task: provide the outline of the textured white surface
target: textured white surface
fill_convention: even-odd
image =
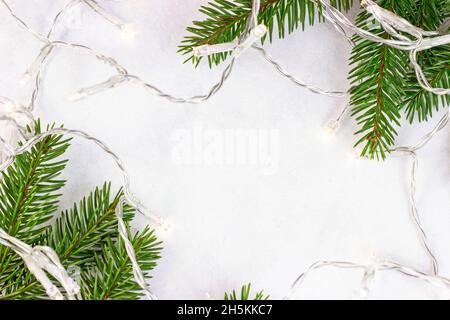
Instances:
[[[334,117],[345,102],[341,99],[323,97],[298,88],[280,76],[255,52],[247,52],[238,60],[233,73],[221,92],[206,103],[198,105],[176,105],[151,95],[140,87],[129,84],[76,103],[68,102],[67,96],[80,88],[106,79],[114,72],[90,56],[58,48],[45,71],[42,94],[37,104],[37,114],[45,121],[64,123],[66,127],[84,130],[104,141],[123,158],[131,176],[132,189],[142,202],[174,225],[173,233],[166,238],[162,259],[153,273],[152,290],[162,299],[204,299],[207,292],[214,298],[221,298],[223,293],[251,281],[255,289],[263,288],[274,298],[282,298],[298,274],[319,258],[367,262],[372,254],[381,255],[426,271],[429,265],[410,220],[408,191],[410,158],[393,157],[384,162],[350,159],[356,124],[347,115],[337,135],[331,139],[324,139],[322,127],[328,119]],[[119,31],[83,6],[71,13],[55,34],[57,38],[88,45],[115,58],[132,72],[168,91],[182,95],[202,93],[219,78],[221,67],[210,70],[205,65],[195,69],[176,53],[177,46],[193,20],[200,18],[199,5],[207,1],[181,1],[132,0],[100,2],[126,21],[132,21],[141,31],[132,39],[123,38]],[[346,90],[350,47],[329,24],[320,24],[265,47],[291,72],[308,82],[328,89]],[[450,190],[449,141],[450,131],[448,127],[419,153],[417,200],[423,223],[439,261],[442,275],[450,276]],[[241,128],[265,132],[276,132],[278,139],[270,145],[276,170],[266,172],[263,164],[180,164],[172,158],[179,143],[175,139],[181,132],[193,133],[201,126],[211,134],[221,134]],[[40,44],[17,26],[1,6],[0,53],[0,94],[26,102],[31,94],[31,84],[21,86],[20,77],[38,53]],[[71,162],[64,176],[69,180],[62,204],[65,208],[105,180],[112,180],[118,188],[121,182],[112,162],[90,144],[76,139],[70,151]],[[362,274],[345,271],[324,269],[314,274],[299,291],[295,298],[355,298]],[[449,294],[436,291],[429,286],[389,272],[376,277],[372,298],[448,298]],[[54,16],[67,1],[17,0],[10,2],[19,14],[38,30],[46,33]],[[436,123],[440,114],[435,115],[431,122],[412,126],[406,123],[399,131],[398,143],[413,143]]]

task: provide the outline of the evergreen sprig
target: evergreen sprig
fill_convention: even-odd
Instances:
[[[439,101],[449,103],[449,97],[440,98],[422,89],[418,83],[415,73],[409,62],[408,53],[391,47],[387,45],[377,43],[354,36],[356,44],[352,51],[350,63],[353,67],[349,74],[349,78],[354,86],[351,92],[352,117],[354,116],[360,128],[355,134],[361,135],[355,145],[364,145],[361,156],[367,155],[371,158],[384,159],[390,148],[394,145],[397,134],[396,127],[400,126],[401,111],[404,107],[408,120],[413,121],[415,113],[421,121],[432,115],[432,111],[438,109]],[[448,5],[447,0],[407,0],[403,1],[389,0],[380,0],[378,4],[413,23],[426,29],[435,30],[448,14]],[[419,61],[429,81],[435,86],[448,87],[450,81],[448,45],[431,49],[420,54]],[[367,30],[387,39],[392,38],[367,12],[363,11],[358,15],[357,24],[360,28]]]
[[[238,38],[244,30],[247,21],[251,13],[252,0],[213,0],[206,5],[200,7],[200,12],[206,15],[206,19],[199,21],[194,21],[192,26],[187,28],[187,31],[192,34],[183,39],[178,51],[185,55],[189,55],[185,62],[190,61],[196,65],[200,63],[202,57],[194,57],[192,53],[193,47],[208,44],[215,44],[229,42]],[[283,38],[288,34],[299,28],[304,29],[307,24],[313,25],[316,19],[316,6],[313,0],[261,0],[260,12],[258,16],[258,21],[265,24],[268,28],[268,33],[269,41],[272,41],[275,28],[278,30],[278,37]],[[207,57],[210,66],[216,65],[225,60],[229,54],[228,52],[214,54]],[[353,0],[331,0],[330,3],[338,9],[348,11],[353,4]],[[318,5],[318,21],[324,21],[321,12],[321,7]],[[261,39],[263,44],[266,38],[266,36]]]
[[[271,297],[268,295],[264,295],[263,290],[257,292],[254,298],[251,298],[250,294],[251,290],[251,283],[247,283],[249,284],[244,284],[241,288],[240,295],[237,294],[235,290],[234,290],[230,293],[225,293],[224,296],[224,300],[267,300]]]
[[[350,101],[353,116],[359,127],[355,134],[359,136],[355,146],[362,145],[361,155],[383,160],[395,142],[403,111],[410,122],[414,120],[427,121],[441,106],[446,107],[450,102],[450,95],[438,96],[423,89],[419,84],[414,70],[409,62],[408,52],[396,49],[384,44],[375,43],[355,35],[353,39],[356,44],[352,50],[350,61],[351,68],[349,78],[352,85]],[[251,12],[251,0],[213,0],[199,10],[207,17],[203,20],[193,22],[193,26],[186,28],[192,35],[186,36],[179,47],[179,52],[189,56],[186,61],[191,61],[198,66],[202,58],[192,56],[193,47],[208,44],[214,44],[232,41],[239,37],[245,28],[246,22]],[[299,28],[304,29],[307,23],[314,24],[315,20],[323,21],[322,8],[314,4],[313,0],[262,0],[258,21],[268,26],[268,37],[271,42],[276,27],[279,39]],[[378,0],[378,5],[393,12],[425,30],[437,30],[450,15],[450,2],[446,0]],[[422,68],[427,79],[432,86],[448,88],[450,84],[450,45],[445,45],[418,52],[418,61]],[[356,24],[362,28],[387,39],[392,37],[364,10],[357,17]],[[225,60],[230,52],[208,55],[209,66],[216,65]],[[329,2],[340,10],[348,11],[353,4],[353,0],[336,0]],[[267,38],[263,36],[262,43]]]
[[[142,291],[138,284],[134,281],[133,271],[122,240],[114,242],[107,238],[106,241],[102,246],[100,252],[95,254],[95,263],[92,269],[81,273],[83,298],[95,300],[117,299],[124,300],[130,300],[139,299],[142,295]],[[156,260],[160,258],[160,244],[154,234],[154,231],[147,227],[141,232],[135,234],[131,241],[135,251],[137,260],[146,277],[150,278],[148,271],[152,270],[156,265]]]
[[[432,116],[434,111],[438,111],[440,106],[445,106],[450,104],[450,95],[445,95],[441,96],[435,95],[425,90],[418,84],[415,72],[411,69],[406,77],[407,81],[404,106],[407,119],[412,123],[417,115],[418,121],[426,121]],[[418,61],[422,68],[427,79],[432,87],[450,88],[450,45],[435,47],[418,53]],[[438,29],[445,19],[450,18],[450,2],[447,0],[437,0],[433,1],[422,1],[418,2],[417,9],[413,23],[422,28],[429,31]]]
[[[64,168],[68,160],[57,160],[68,148],[70,140],[65,140],[59,135],[50,135],[30,151],[18,156],[16,160],[3,175],[0,185],[0,226],[14,235],[32,246],[39,244],[53,247],[65,268],[69,270],[79,270],[79,280],[84,299],[137,299],[142,296],[142,292],[134,282],[131,265],[122,242],[118,236],[115,210],[123,193],[121,189],[112,198],[110,183],[105,183],[101,188],[97,188],[69,210],[63,211],[57,219],[53,218],[58,208],[58,198],[65,181],[56,179]],[[0,299],[47,299],[45,291],[26,267],[23,262],[12,250],[0,245],[1,258],[0,279]],[[131,235],[138,262],[147,278],[160,256],[161,244],[150,229],[146,228],[141,232]],[[130,207],[124,206],[124,220],[127,225],[134,218],[135,210]],[[38,121],[33,134],[41,133],[41,127]],[[11,208],[17,208],[14,215],[10,212]],[[15,220],[18,226],[12,229]]]
[[[21,239],[27,243],[39,243],[43,240],[45,232],[49,227],[47,223],[57,211],[60,194],[60,190],[66,182],[59,177],[68,160],[57,160],[58,157],[66,151],[69,145],[69,140],[56,135],[52,135],[45,138],[34,146],[30,151],[17,156],[15,163],[4,172],[0,181],[0,227],[10,235]],[[0,245],[0,289],[4,289],[5,283],[14,280],[16,266],[20,258],[9,249]],[[34,133],[41,133],[41,128],[40,122],[35,122]],[[32,128],[28,127],[28,132],[32,132]],[[48,130],[54,126],[47,126]]]
[[[380,44],[355,36],[354,40],[356,44],[352,50],[350,62],[354,67],[349,74],[353,87],[351,94],[352,115],[361,127],[355,134],[362,135],[355,145],[365,144],[362,152],[363,156],[367,154],[371,157],[385,158],[386,153],[394,143],[397,132],[395,127],[400,125],[400,106],[404,97],[405,77],[408,64],[408,57],[407,53],[384,44]],[[370,18],[370,14],[363,10],[357,18],[357,26],[386,39],[391,39],[390,35],[380,25]],[[400,16],[407,17],[410,0],[401,1],[389,0],[383,0],[380,5]]]

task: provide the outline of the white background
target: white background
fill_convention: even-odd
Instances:
[[[84,130],[104,141],[123,159],[130,174],[133,191],[145,205],[174,225],[174,231],[165,237],[164,251],[151,281],[151,288],[160,299],[206,299],[208,293],[214,298],[221,298],[224,293],[249,282],[257,289],[263,289],[274,298],[282,298],[295,278],[312,263],[320,259],[350,260],[364,263],[369,261],[372,254],[387,257],[423,270],[428,270],[429,264],[410,220],[408,191],[410,158],[392,157],[383,162],[351,159],[356,123],[347,115],[334,139],[324,139],[322,127],[345,104],[345,100],[321,96],[297,87],[282,77],[255,52],[249,51],[238,60],[233,73],[221,91],[208,102],[200,105],[174,104],[148,93],[141,87],[128,84],[76,103],[67,101],[67,96],[78,89],[107,79],[114,71],[91,56],[58,48],[44,72],[43,90],[37,104],[37,114],[46,122],[64,123],[67,128]],[[196,70],[175,52],[191,21],[202,18],[197,8],[207,1],[187,0],[131,0],[127,1],[99,1],[109,10],[127,21],[131,21],[141,30],[133,39],[124,38],[119,31],[83,5],[67,16],[56,32],[55,38],[88,45],[115,58],[133,73],[169,92],[184,96],[205,92],[219,77],[223,66],[209,70],[205,64]],[[178,165],[171,159],[174,146],[173,133],[180,129],[192,130],[196,122],[215,130],[243,128],[269,130],[273,129],[279,132],[278,171],[265,176],[257,165]],[[310,83],[332,90],[346,90],[350,47],[329,24],[322,24],[293,34],[266,47],[290,72]],[[423,223],[440,263],[441,275],[450,276],[449,127],[419,152],[418,204]],[[21,75],[39,52],[41,44],[19,28],[0,5],[0,94],[26,103],[31,95],[32,83],[20,85]],[[70,164],[65,173],[68,182],[61,207],[65,208],[105,180],[112,180],[116,189],[121,183],[120,176],[112,161],[90,143],[76,139],[69,152]],[[362,273],[322,268],[307,279],[294,298],[356,298]],[[376,278],[372,298],[449,298],[448,294],[439,292],[427,285],[390,272],[383,272]],[[10,0],[18,14],[41,32],[47,32],[54,16],[67,1]],[[428,123],[412,126],[406,123],[399,131],[398,144],[414,143],[438,121],[440,113]],[[352,16],[360,9],[355,6]]]

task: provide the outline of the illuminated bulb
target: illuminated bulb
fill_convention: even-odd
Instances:
[[[365,0],[361,0],[360,5],[365,8],[366,8],[370,5],[369,1]]]
[[[126,38],[133,38],[139,31],[136,25],[129,23],[125,23],[120,25],[120,28],[123,34]]]
[[[353,149],[352,152],[349,153],[349,158],[353,160],[359,160],[361,159],[361,155],[359,151],[355,149]]]
[[[201,57],[208,56],[210,53],[209,45],[200,45],[202,46],[194,47],[193,50],[193,55],[197,57]]]
[[[267,32],[267,27],[263,24],[261,24],[252,29],[249,36],[242,41],[235,49],[233,53],[234,57],[239,57],[243,52],[249,48]]]
[[[6,100],[2,101],[0,99],[0,105],[1,103],[2,107],[0,110],[0,115],[9,115],[13,113],[17,110],[16,105],[11,101]]]
[[[31,72],[27,70],[22,76],[20,82],[23,85],[29,82],[32,77]]]
[[[233,51],[238,45],[238,41],[235,40],[230,42],[211,45],[203,45],[196,47],[193,48],[193,52],[194,56],[198,56],[198,57],[211,55],[212,54],[224,52]]]
[[[158,228],[157,226],[158,233],[160,238],[165,239],[167,239],[173,232],[174,227],[173,226],[168,220],[164,220],[160,219],[158,223]]]
[[[365,300],[367,299],[369,294],[369,290],[366,288],[362,288],[359,293],[359,296],[361,300]]]
[[[77,91],[79,92],[76,92],[68,96],[68,100],[71,102],[75,102],[80,100],[86,97],[87,95],[83,92],[81,91]]]
[[[328,121],[324,127],[324,131],[329,135],[333,135],[338,127],[339,124],[337,120],[332,119]]]
[[[255,36],[259,38],[263,37],[266,33],[267,31],[267,27],[263,24],[261,24],[257,26],[252,31]]]
[[[173,229],[173,226],[167,221],[163,221],[160,225],[160,230],[167,234],[168,234],[172,233]]]

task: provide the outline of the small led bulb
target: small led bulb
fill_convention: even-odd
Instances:
[[[325,134],[326,133],[330,135],[333,135],[337,129],[339,124],[338,120],[332,119],[328,121],[324,127]]]
[[[3,107],[0,109],[0,113],[1,115],[6,114],[4,115],[9,115],[17,111],[17,108],[16,104],[11,101],[7,100],[3,101],[0,101],[0,103]]]
[[[136,25],[129,23],[124,23],[120,25],[120,28],[126,38],[133,38],[139,31]]]
[[[362,158],[361,153],[363,152],[358,148],[353,148],[351,152],[349,152],[349,159],[354,160],[361,160]]]
[[[263,37],[266,33],[267,31],[267,27],[263,24],[261,24],[257,26],[252,31],[255,36],[259,38]]]
[[[80,91],[78,91],[68,96],[68,100],[71,102],[75,102],[81,100],[87,96],[84,92]]]
[[[30,80],[31,80],[32,76],[31,72],[28,69],[22,76],[20,80],[20,83],[23,85],[27,84]]]
[[[210,53],[209,45],[202,45],[193,48],[193,55],[197,57],[201,57],[208,56]]]
[[[369,294],[369,290],[366,288],[361,288],[360,292],[359,293],[359,297],[361,300],[365,300],[367,299]]]
[[[173,227],[170,223],[169,221],[165,220],[161,222],[159,228],[163,233],[167,234],[171,234],[173,231]]]

